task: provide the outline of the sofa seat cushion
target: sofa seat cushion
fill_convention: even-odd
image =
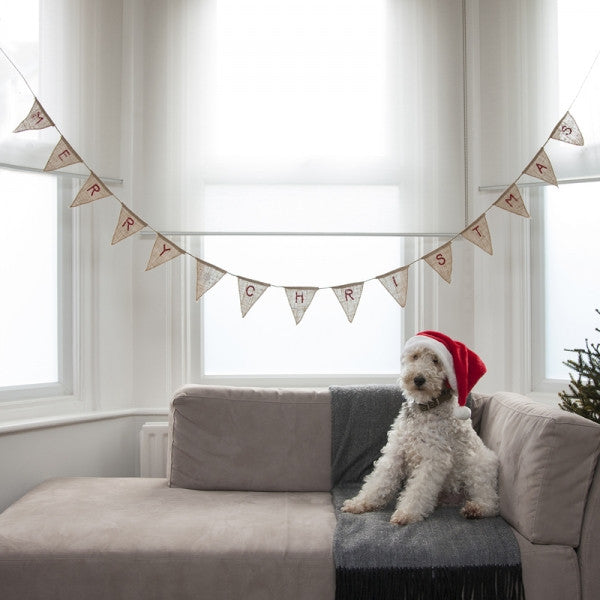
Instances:
[[[332,556],[332,542],[335,519],[330,494],[321,492],[312,493],[205,491],[170,488],[165,479],[113,478],[68,478],[49,480],[34,489],[0,515],[0,596],[3,600],[50,599],[188,599],[299,599],[334,598],[334,572]]]

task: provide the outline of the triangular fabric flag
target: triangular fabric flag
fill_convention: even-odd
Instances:
[[[496,206],[513,213],[526,218],[531,218],[525,206],[519,190],[516,184],[512,184],[494,204]]]
[[[461,234],[464,238],[483,249],[486,252],[492,256],[493,252],[492,241],[487,221],[485,214],[483,214],[474,222],[465,229]]]
[[[450,242],[440,247],[422,258],[447,282],[451,284],[452,266],[452,257],[451,244]]]
[[[184,253],[183,251],[161,235],[157,234],[153,248],[147,265],[145,270],[148,271],[169,261]]]
[[[408,266],[406,266],[377,277],[377,278],[397,302],[401,307],[405,307],[408,287]]]
[[[558,186],[558,182],[554,173],[552,165],[548,156],[543,148],[542,148],[528,166],[523,172],[524,173],[552,184]]]
[[[38,130],[53,126],[55,125],[48,116],[37,99],[35,99],[32,108],[27,116],[18,126],[13,132],[16,133],[28,130]]]
[[[196,286],[196,302],[223,277],[227,272],[215,266],[196,258],[197,273]]]
[[[584,145],[584,141],[583,136],[577,124],[571,114],[567,111],[562,120],[558,124],[552,133],[551,138],[564,142],[580,146]]]
[[[341,305],[347,317],[349,322],[353,321],[362,293],[364,282],[349,284],[332,288],[333,291]]]
[[[95,200],[105,198],[112,195],[112,193],[93,172],[92,172],[78,193],[70,207],[75,207],[95,201]]]
[[[242,317],[245,317],[248,312],[269,286],[268,284],[252,280],[248,280],[240,277],[238,277],[238,285]]]
[[[81,158],[79,157],[65,139],[64,137],[61,137],[58,143],[54,149],[43,171],[53,171],[74,164],[82,162]]]
[[[122,205],[118,221],[112,238],[111,245],[113,245],[134,234],[146,227],[146,223],[140,219],[124,205]]]
[[[289,304],[293,314],[296,324],[299,324],[319,288],[314,287],[296,288],[290,288],[286,287],[285,290]]]

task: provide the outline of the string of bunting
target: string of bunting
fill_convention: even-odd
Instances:
[[[175,244],[144,221],[119,199],[101,180],[71,146],[47,113],[22,74],[21,75],[35,98],[31,110],[13,132],[18,132],[55,127],[61,138],[50,155],[44,170],[50,172],[81,162],[89,172],[89,176],[72,202],[71,207],[77,207],[112,196],[120,203],[121,207],[111,244],[116,244],[144,229],[148,229],[155,233],[155,240],[146,267],[146,272],[182,255],[190,255],[196,262],[196,297],[197,301],[227,274],[237,277],[241,312],[243,318],[269,287],[283,287],[296,324],[300,323],[317,292],[323,289],[331,289],[342,307],[349,322],[353,321],[362,295],[364,284],[376,278],[402,308],[406,305],[409,268],[422,259],[450,285],[452,274],[452,243],[461,236],[489,254],[493,254],[492,240],[486,217],[487,213],[494,207],[505,210],[524,218],[530,218],[517,184],[522,175],[528,175],[558,187],[554,169],[544,148],[551,139],[579,146],[584,144],[583,136],[573,116],[568,110],[554,128],[544,144],[514,182],[478,217],[462,231],[438,248],[415,260],[394,270],[367,280],[333,287],[284,287],[236,275],[196,257]]]

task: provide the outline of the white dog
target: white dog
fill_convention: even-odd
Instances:
[[[431,515],[437,505],[440,494],[460,494],[467,499],[461,511],[466,518],[490,517],[498,514],[497,476],[498,468],[498,457],[485,446],[472,427],[469,410],[465,405],[467,394],[485,372],[485,366],[479,357],[462,344],[437,332],[425,331],[410,339],[403,350],[400,383],[406,401],[388,433],[388,441],[357,496],[344,502],[342,511],[353,513],[361,513],[379,509],[387,505],[401,489],[391,522],[400,525],[418,522]]]

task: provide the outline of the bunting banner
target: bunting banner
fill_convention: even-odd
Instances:
[[[36,98],[30,111],[26,118],[22,121],[14,131],[16,133],[28,130],[39,130],[54,126],[54,124],[48,116],[39,102]]]
[[[531,218],[526,208],[519,190],[516,184],[512,184],[494,204],[496,206],[512,213],[527,218]]]
[[[487,221],[485,214],[482,214],[477,220],[460,233],[466,239],[481,248],[491,256],[493,253],[492,241]]]
[[[221,279],[227,272],[215,266],[196,258],[196,271],[197,275],[196,280],[196,302],[210,289],[221,280]]]
[[[54,149],[43,171],[53,171],[68,166],[82,162],[81,159],[66,140],[62,136]]]
[[[270,285],[260,282],[239,277],[238,278],[238,287],[242,317],[246,316],[248,312],[254,305]]]
[[[584,146],[584,141],[583,136],[570,112],[568,111],[553,131],[550,137],[553,139],[579,146]]]
[[[286,287],[285,292],[296,324],[299,324],[319,288],[314,287],[292,288]]]
[[[558,186],[558,183],[550,160],[544,149],[542,148],[524,171],[524,173],[536,178],[540,179],[553,185]]]
[[[408,288],[408,266],[406,266],[377,277],[377,278],[397,302],[401,307],[405,308]]]
[[[573,116],[568,110],[553,129],[546,142],[519,176],[495,201],[487,210],[463,230],[437,249],[411,262],[386,273],[361,282],[326,288],[306,286],[280,286],[237,275],[241,313],[243,318],[269,287],[283,287],[296,325],[300,323],[318,291],[322,289],[332,289],[350,324],[354,320],[366,281],[377,279],[401,307],[406,307],[409,267],[422,259],[450,285],[452,277],[452,242],[462,237],[491,255],[494,251],[486,213],[494,206],[525,218],[530,217],[517,184],[522,175],[528,175],[553,185],[559,185],[545,146],[551,140],[580,146],[584,143],[583,136]],[[128,208],[102,181],[75,151],[43,108],[38,99],[34,98],[33,107],[13,132],[41,129],[53,126],[61,136],[43,170],[48,172],[81,162],[89,172],[89,176],[77,194],[70,207],[77,207],[112,195],[121,205],[111,244],[115,244],[147,228],[155,234],[155,240],[145,271],[153,269],[183,254],[190,256],[196,260],[196,301],[201,298],[227,274],[233,274],[217,266],[206,262],[179,247]]]
[[[112,237],[111,246],[138,232],[145,228],[148,225],[138,217],[124,205],[122,205],[117,224]]]
[[[452,257],[451,242],[449,242],[423,257],[423,260],[437,272],[447,283],[451,283],[452,267]]]
[[[70,207],[74,207],[89,203],[93,201],[111,196],[112,194],[104,184],[98,179],[94,173],[92,172],[80,190]]]
[[[145,270],[147,271],[157,267],[175,258],[183,253],[183,251],[167,239],[159,234],[156,235],[154,246],[153,246],[150,257]]]
[[[349,284],[332,288],[334,293],[343,309],[350,323],[353,321],[359,304],[363,289],[364,282]]]

